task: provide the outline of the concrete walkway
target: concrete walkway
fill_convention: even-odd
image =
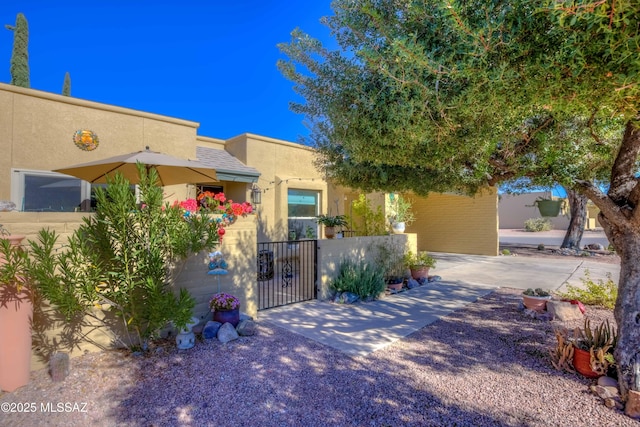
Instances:
[[[430,273],[442,276],[442,281],[432,283],[369,303],[353,305],[343,305],[317,300],[261,311],[258,315],[258,321],[272,324],[284,328],[351,355],[365,355],[382,348],[406,336],[500,287],[506,287],[522,289],[537,288],[556,290],[564,288],[568,284],[580,286],[584,271],[588,269],[592,280],[606,279],[606,273],[612,273],[614,282],[618,282],[619,266],[614,264],[598,263],[587,258],[569,257],[562,259],[499,256],[495,257],[437,253],[433,256],[438,260],[437,268]]]

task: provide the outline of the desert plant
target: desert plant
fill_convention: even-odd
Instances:
[[[359,236],[366,236],[383,235],[387,234],[385,217],[382,207],[378,205],[375,210],[372,208],[371,203],[364,194],[360,194],[358,200],[354,201],[352,207],[352,219],[354,228]]]
[[[322,214],[316,217],[316,221],[320,224],[324,225],[326,227],[343,227],[348,225],[345,215],[338,215],[334,216]]]
[[[551,222],[548,218],[530,218],[525,221],[524,226],[525,231],[530,232],[536,232],[547,231],[552,230],[553,226]]]
[[[596,282],[591,279],[589,270],[585,270],[585,277],[581,279],[584,287],[580,287],[571,285],[567,285],[567,292],[558,294],[562,299],[578,300],[585,304],[590,305],[601,306],[610,309],[614,308],[618,293],[618,286],[612,279],[611,274],[607,272],[607,281],[600,279]]]
[[[163,204],[163,189],[154,185],[157,180],[157,173],[153,168],[148,171],[140,164],[140,204],[130,189],[129,182],[118,174],[105,190],[96,191],[97,205],[95,216],[84,218],[84,224],[70,237],[67,251],[56,252],[56,233],[46,230],[41,230],[38,242],[31,242],[34,261],[31,271],[39,288],[47,299],[52,302],[65,317],[70,318],[80,313],[88,313],[96,307],[115,312],[122,321],[129,336],[121,342],[129,347],[144,343],[170,322],[181,328],[191,320],[194,301],[188,292],[182,288],[177,296],[171,286],[171,273],[176,261],[192,253],[213,247],[219,240],[218,223],[203,215],[187,215],[179,205]]]
[[[540,288],[532,289],[534,288],[529,288],[523,292],[523,294],[529,296],[542,297],[546,297],[551,296],[551,293]]]
[[[411,209],[412,205],[411,201],[407,198],[399,194],[394,197],[391,207],[392,212],[389,216],[389,220],[391,223],[398,222],[403,222],[407,226],[408,226],[415,221],[415,217]]]
[[[378,266],[362,261],[357,261],[346,260],[341,263],[338,276],[330,282],[330,288],[336,292],[350,292],[356,294],[362,299],[367,299],[376,298],[383,293],[386,287],[383,270]]]
[[[558,370],[564,370],[568,372],[575,373],[573,366],[574,347],[573,342],[569,339],[567,329],[559,329],[555,331],[557,343],[554,349],[550,350],[550,354],[553,366]]]
[[[379,244],[369,249],[375,253],[375,264],[381,267],[385,274],[385,280],[389,281],[393,279],[403,278],[406,272],[406,268],[404,264],[405,246],[399,242],[394,240],[390,240],[384,244]]]
[[[405,266],[411,269],[419,269],[424,267],[435,268],[436,260],[432,257],[425,251],[418,251],[415,255],[412,251],[408,251],[404,256],[403,261]]]
[[[591,329],[590,321],[586,317],[583,328],[575,328],[572,341],[574,346],[590,353],[590,364],[593,371],[601,375],[606,375],[609,370],[615,362],[613,357],[613,353],[617,342],[617,337],[615,329],[609,324],[608,320],[602,323],[594,329]]]

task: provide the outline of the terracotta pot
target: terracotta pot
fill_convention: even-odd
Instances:
[[[590,362],[590,352],[578,348],[574,348],[573,365],[576,370],[581,374],[587,378],[597,378],[602,376],[591,369]]]
[[[335,236],[335,227],[333,227],[325,226],[324,231],[325,237],[328,239],[333,239]]]
[[[533,296],[523,295],[523,300],[524,306],[528,309],[533,310],[538,312],[542,312],[546,310],[546,303],[552,298],[549,296],[545,297]]]
[[[412,278],[416,280],[423,278],[428,278],[428,274],[430,270],[430,267],[419,267],[421,268],[410,269]]]

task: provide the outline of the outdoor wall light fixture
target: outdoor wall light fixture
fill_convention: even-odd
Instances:
[[[262,192],[260,188],[256,185],[254,183],[254,185],[251,190],[251,198],[252,204],[256,205],[261,204],[261,196]]]

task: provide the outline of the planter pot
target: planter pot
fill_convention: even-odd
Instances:
[[[402,290],[402,289],[404,285],[404,281],[401,277],[397,279],[389,280],[388,284],[387,282],[387,287],[389,290],[398,291]]]
[[[3,287],[0,291],[0,389],[11,392],[20,387],[28,384],[30,376],[31,357],[32,335],[31,325],[33,313],[33,306],[30,293],[25,289],[19,292]]]
[[[333,239],[335,236],[336,232],[334,227],[325,226],[324,231],[325,237],[328,239]]]
[[[602,376],[591,369],[590,360],[590,353],[587,351],[578,348],[574,348],[573,365],[576,370],[581,374],[587,378],[597,378]]]
[[[422,267],[420,268],[410,269],[412,278],[416,280],[423,278],[428,278],[428,274],[430,270],[430,267]]]
[[[406,228],[405,223],[406,222],[393,222],[392,225],[392,230],[394,234],[402,234],[404,233]]]
[[[536,203],[541,216],[544,217],[556,217],[559,215],[562,204],[562,200],[537,200]]]
[[[231,323],[235,327],[237,326],[240,320],[240,310],[241,309],[237,308],[233,310],[217,310],[213,312],[213,320],[218,322],[222,324],[227,323]]]
[[[551,299],[551,296],[542,297],[538,296],[533,296],[523,295],[523,300],[524,306],[528,309],[533,310],[539,312],[543,312],[546,310],[546,306],[547,302]]]

